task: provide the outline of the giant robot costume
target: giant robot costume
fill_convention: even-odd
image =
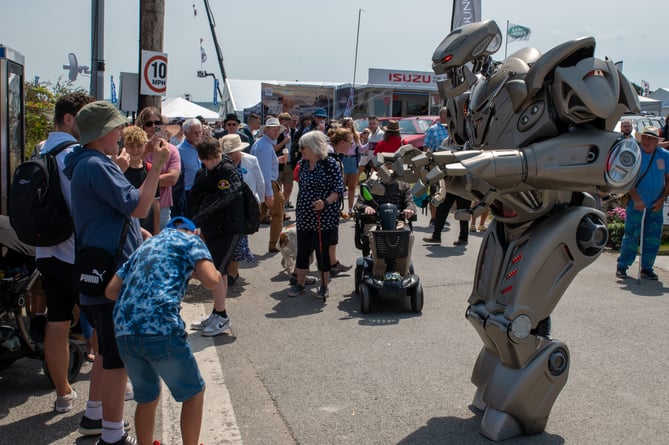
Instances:
[[[639,171],[640,153],[636,143],[611,131],[626,109],[638,111],[638,98],[632,86],[611,61],[594,58],[595,40],[591,37],[568,41],[543,54],[530,47],[517,51],[500,63],[490,57],[501,47],[502,35],[495,21],[472,23],[452,31],[433,52],[433,70],[438,76],[439,92],[449,110],[449,134],[462,149],[424,154],[403,146],[398,152],[395,172],[402,172],[406,181],[415,180],[414,195],[420,195],[428,185],[444,180],[449,191],[489,205],[494,217],[482,242],[466,316],[484,342],[473,369],[472,381],[477,388],[473,405],[483,411],[481,433],[491,440],[502,440],[521,434],[535,434],[543,431],[553,404],[567,380],[570,359],[567,345],[550,337],[550,315],[574,277],[602,253],[608,237],[604,214],[595,207],[594,192],[622,192],[630,188]],[[480,214],[484,209],[475,208],[466,214],[455,215],[458,219]]]

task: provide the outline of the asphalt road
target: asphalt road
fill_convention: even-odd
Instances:
[[[426,246],[420,239],[430,234],[424,214],[415,226],[414,263],[425,290],[425,303],[422,314],[411,313],[408,299],[376,301],[371,314],[360,314],[358,297],[353,293],[353,273],[334,278],[330,298],[325,304],[315,298],[316,288],[297,298],[287,297],[288,280],[280,265],[280,254],[266,255],[268,226],[250,239],[259,261],[253,268],[242,265],[240,281],[230,290],[227,307],[233,325],[230,333],[211,340],[194,334],[190,338],[208,385],[201,443],[206,444],[490,444],[478,431],[481,416],[470,407],[475,390],[469,378],[482,341],[464,316],[481,234],[472,234],[467,247],[453,247],[458,231],[451,228],[443,233],[441,246]],[[565,342],[571,351],[570,377],[554,406],[544,434],[513,439],[504,443],[535,444],[663,444],[669,442],[669,403],[668,398],[669,340],[667,334],[669,264],[662,258],[658,263],[659,282],[615,279],[615,254],[607,252],[575,279],[552,315],[552,336]],[[22,359],[0,374],[0,429],[4,443],[47,444],[90,444],[94,439],[82,439],[75,431],[85,405],[90,367],[86,364],[75,387],[80,397],[73,412],[61,415],[52,412],[54,396],[37,360]],[[156,437],[167,445],[178,444],[178,407],[165,391],[158,417]],[[211,309],[210,297],[199,286],[191,284],[183,313],[188,322],[197,319]],[[342,222],[338,255],[341,261],[352,265],[359,254],[353,244],[353,222]],[[126,418],[132,422],[135,402],[127,402]]]

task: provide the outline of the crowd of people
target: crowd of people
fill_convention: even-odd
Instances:
[[[78,306],[82,325],[91,323],[85,331],[89,358],[93,363],[88,400],[78,429],[82,435],[100,435],[99,444],[136,444],[123,417],[124,401],[133,397],[137,403],[135,426],[139,443],[151,443],[160,378],[182,405],[182,434],[184,443],[197,443],[201,422],[204,385],[186,338],[186,322],[180,318],[179,307],[190,279],[195,276],[212,294],[212,312],[201,321],[190,320],[190,330],[199,330],[203,336],[216,336],[231,328],[225,304],[228,289],[239,277],[238,261],[256,262],[246,235],[242,233],[244,210],[242,181],[252,189],[264,221],[270,225],[267,254],[278,253],[278,239],[287,219],[286,210],[294,209],[298,242],[296,267],[291,275],[287,296],[297,297],[318,280],[307,276],[310,256],[315,253],[320,280],[317,298],[329,298],[329,279],[352,268],[337,259],[340,221],[353,218],[358,180],[385,134],[371,115],[369,128],[358,134],[352,119],[329,120],[325,109],[316,110],[311,117],[299,119],[285,112],[265,119],[251,113],[244,126],[236,114],[228,114],[220,124],[212,125],[200,118],[166,120],[154,106],[141,110],[133,124],[111,104],[79,92],[60,96],[55,107],[54,129],[41,147],[43,154],[66,140],[75,143],[57,155],[61,186],[74,222],[74,234],[59,245],[25,250],[35,256],[45,292],[45,360],[56,389],[55,412],[71,412],[78,396],[68,381],[68,339]],[[77,271],[102,257],[111,257],[116,271],[108,286],[92,290],[79,287]],[[391,120],[386,138],[396,145],[399,133]],[[293,183],[298,182],[297,197],[293,197]]]
[[[139,443],[151,443],[161,377],[177,401],[183,402],[182,431],[184,443],[198,443],[205,386],[186,337],[186,322],[180,318],[179,307],[191,276],[197,278],[212,294],[212,312],[201,321],[192,320],[189,328],[214,337],[230,329],[231,323],[225,305],[228,290],[239,278],[238,262],[256,262],[243,228],[244,208],[241,183],[248,184],[261,210],[261,219],[270,225],[266,254],[277,254],[279,237],[289,217],[285,211],[294,209],[297,237],[296,265],[289,280],[288,297],[298,297],[306,292],[306,286],[318,283],[317,298],[328,299],[330,278],[352,269],[338,260],[339,225],[358,212],[373,215],[376,209],[355,195],[360,181],[372,174],[370,159],[384,153],[394,153],[401,145],[398,121],[391,120],[381,129],[376,116],[368,116],[368,126],[359,133],[352,118],[331,121],[323,108],[302,119],[285,112],[264,119],[252,113],[244,126],[236,114],[230,114],[214,126],[199,118],[166,120],[155,107],[142,109],[133,125],[112,104],[78,92],[61,96],[55,106],[54,129],[41,147],[45,153],[65,141],[80,142],[57,154],[61,187],[74,221],[75,233],[59,245],[25,250],[34,256],[42,277],[46,303],[45,360],[56,389],[55,412],[70,412],[78,396],[68,381],[68,339],[75,306],[81,307],[81,319],[89,321],[98,341],[89,347],[93,364],[90,388],[79,430],[83,435],[100,435],[99,445],[137,443],[127,432],[129,424],[123,420],[123,406],[129,391],[129,375],[137,405],[135,421]],[[616,276],[626,278],[626,270],[634,260],[643,226],[642,277],[654,280],[653,263],[661,237],[663,203],[669,192],[666,167],[669,157],[657,129],[646,128],[637,133],[642,148],[644,173],[633,189]],[[115,257],[117,271],[105,290],[93,294],[81,292],[77,285],[77,257],[84,249],[99,249]],[[376,201],[392,203],[409,218],[418,211],[406,183],[391,176]],[[473,203],[447,192],[444,201],[434,208],[433,233],[423,241],[438,244],[451,207],[468,210]],[[453,148],[448,131],[448,109],[440,109],[440,121],[425,133],[425,150],[436,151]],[[469,232],[486,230],[486,212],[478,222],[462,220],[456,246],[466,246]],[[311,255],[315,256],[320,280],[308,275]],[[374,276],[383,275],[384,263],[374,264]],[[408,272],[410,256],[402,260],[399,269]],[[157,352],[170,351],[158,367]]]

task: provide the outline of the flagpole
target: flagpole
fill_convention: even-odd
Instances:
[[[509,26],[509,22],[507,19],[506,24],[505,45],[505,60],[507,57],[508,44]]]
[[[359,35],[361,16],[362,9],[361,8],[359,9],[357,26],[356,43],[355,51],[354,68],[352,86],[352,92],[350,93],[354,94],[355,87],[356,81],[357,66],[358,54],[359,39]],[[352,102],[351,113],[353,108],[353,103]]]

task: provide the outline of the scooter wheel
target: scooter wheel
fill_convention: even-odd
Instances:
[[[422,311],[424,299],[423,292],[422,284],[419,283],[413,290],[410,295],[411,303],[411,308],[413,312],[418,313]]]
[[[354,280],[355,292],[359,294],[359,289],[362,282],[363,270],[363,266],[357,265],[355,269]]]
[[[68,375],[68,379],[69,383],[73,383],[76,381],[83,363],[83,354],[78,344],[74,341],[70,339],[68,343],[69,343],[69,352]],[[44,373],[51,382],[53,384],[45,359],[43,362],[43,369]]]
[[[360,304],[360,308],[362,313],[366,314],[371,311],[371,294],[368,286],[364,283],[359,286]]]

